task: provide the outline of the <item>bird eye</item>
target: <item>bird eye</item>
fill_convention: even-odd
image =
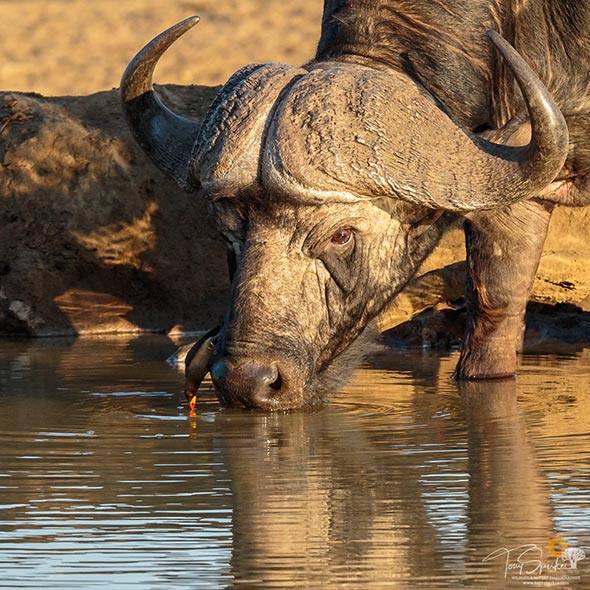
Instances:
[[[351,240],[353,235],[353,231],[348,228],[344,228],[346,229],[341,229],[337,231],[332,235],[331,239],[331,243],[340,246],[344,246],[348,244]]]

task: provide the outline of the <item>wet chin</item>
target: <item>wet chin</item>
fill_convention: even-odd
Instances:
[[[278,394],[262,398],[258,397],[229,395],[225,392],[216,389],[221,404],[225,407],[236,408],[242,408],[267,412],[314,409],[321,406],[325,400],[327,391],[320,385],[310,384],[283,394]]]

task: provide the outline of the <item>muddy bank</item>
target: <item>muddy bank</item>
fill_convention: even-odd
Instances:
[[[131,140],[121,114],[117,94],[113,91],[78,97],[44,98],[34,94],[0,93],[0,335],[15,334],[34,336],[153,331],[206,330],[218,321],[224,311],[228,284],[224,248],[207,218],[206,206],[196,197],[183,192],[153,167]],[[428,329],[423,329],[424,313],[435,319],[445,309],[445,330],[461,331],[460,314],[451,322],[464,290],[464,243],[460,227],[448,233],[415,278],[380,319],[383,331],[407,323],[405,341],[420,344],[437,341],[435,321]],[[574,209],[558,208],[553,219],[531,299],[547,310],[559,304],[561,317],[568,310],[574,323],[581,313],[590,311],[590,270],[588,263],[587,229],[590,225],[590,208]],[[197,119],[202,118],[216,88],[164,86],[160,89],[175,109]],[[555,327],[550,330],[552,339],[560,330]],[[573,331],[564,326],[564,336]]]
[[[151,165],[127,133],[116,92],[106,92],[84,97],[43,98],[37,95],[0,93],[0,333],[36,336],[113,332],[189,330],[198,329],[217,321],[223,312],[227,286],[224,248],[207,220],[206,205],[181,190]],[[163,92],[175,107],[199,119],[215,94],[214,88],[166,87]]]

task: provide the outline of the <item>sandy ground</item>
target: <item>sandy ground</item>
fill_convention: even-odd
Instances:
[[[157,82],[221,84],[240,66],[252,62],[283,61],[296,64],[301,63],[313,56],[319,35],[322,5],[320,0],[299,0],[295,2],[276,0],[47,0],[0,0],[0,36],[1,41],[0,90],[36,91],[48,95],[85,94],[117,86],[122,72],[129,60],[142,45],[166,27],[190,15],[199,14],[203,21],[175,45],[161,62],[157,75]]]

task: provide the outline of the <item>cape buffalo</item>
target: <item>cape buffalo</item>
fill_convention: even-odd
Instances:
[[[159,58],[171,44],[199,21],[191,17],[160,34],[137,54],[124,73],[121,88],[123,107],[134,136],[153,161],[186,189],[206,199],[235,262],[230,309],[218,333],[211,333],[189,356],[189,385],[195,388],[209,369],[222,402],[271,410],[295,408],[315,403],[351,372],[353,356],[376,317],[408,281],[450,223],[463,216],[467,240],[469,323],[456,375],[460,379],[513,377],[522,340],[525,308],[554,204],[580,205],[588,202],[587,176],[590,154],[586,131],[589,124],[590,2],[583,0],[325,0],[321,37],[315,58],[300,68],[276,63],[249,65],[235,73],[219,92],[202,124],[179,116],[164,105],[152,87],[152,73]]]

